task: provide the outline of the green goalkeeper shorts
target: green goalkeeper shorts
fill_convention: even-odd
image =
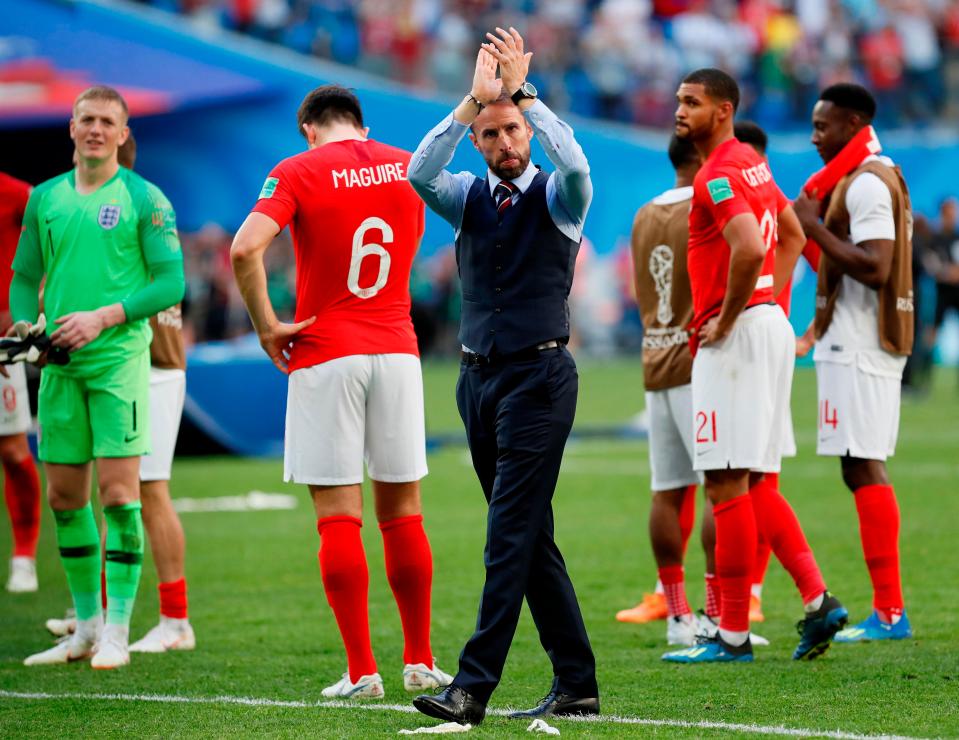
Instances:
[[[97,374],[81,377],[71,375],[68,367],[42,371],[38,402],[39,442],[39,457],[43,462],[66,464],[82,464],[96,458],[114,458],[140,456],[149,453],[151,446],[149,412],[149,351],[145,350],[136,357],[108,368]]]

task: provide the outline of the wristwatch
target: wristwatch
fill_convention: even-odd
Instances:
[[[525,81],[516,92],[515,91],[511,97],[514,104],[518,104],[522,100],[535,100],[538,96],[538,92],[536,88],[532,83]]]

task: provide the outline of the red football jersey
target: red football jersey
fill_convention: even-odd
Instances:
[[[9,290],[13,274],[12,264],[21,232],[23,218],[32,185],[0,172],[0,313],[7,313],[9,309]],[[5,331],[8,327],[0,325],[0,331]]]
[[[282,228],[290,224],[296,259],[296,322],[316,315],[317,321],[296,337],[291,354],[290,371],[349,355],[396,353],[419,355],[410,315],[409,283],[412,263],[424,230],[425,206],[408,183],[406,174],[412,153],[377,142],[351,140],[330,143],[282,161],[269,175],[253,210],[270,217]]]
[[[780,192],[765,161],[753,148],[731,138],[714,150],[696,175],[689,219],[688,266],[694,306],[693,329],[698,329],[706,320],[720,312],[727,286],[731,250],[721,232],[732,218],[743,213],[752,213],[758,221],[766,249],[766,257],[754,292],[747,306],[773,301],[773,273],[777,235]]]

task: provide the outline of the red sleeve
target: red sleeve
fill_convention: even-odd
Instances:
[[[713,218],[719,231],[722,231],[731,219],[743,213],[754,213],[745,196],[745,191],[741,177],[733,168],[717,167],[709,177],[697,179],[701,190],[697,194],[699,201],[703,203]]]
[[[262,213],[275,221],[281,230],[287,226],[293,218],[297,209],[297,201],[295,191],[295,172],[283,162],[275,167],[265,181],[257,201],[251,212]]]
[[[791,205],[791,202],[777,185],[775,185],[776,190],[777,208],[777,214],[781,214],[785,209]]]
[[[814,271],[818,272],[821,252],[821,248],[816,242],[811,239],[807,239],[806,243],[802,251],[803,255]]]

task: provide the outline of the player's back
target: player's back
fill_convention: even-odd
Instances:
[[[293,177],[297,203],[290,225],[296,254],[297,272],[296,321],[315,315],[318,320],[296,339],[291,360],[291,370],[351,354],[418,353],[410,316],[409,282],[412,265],[424,228],[424,205],[405,178],[411,153],[374,141],[350,140],[330,143],[288,159],[273,172],[280,178]]]
[[[692,186],[667,191],[645,205],[637,214],[633,229],[632,248],[637,284],[637,300],[644,329],[643,344],[644,383],[647,390],[657,390],[689,383],[691,364],[686,327],[692,319],[692,300],[686,264],[688,232],[688,219]]]
[[[714,150],[696,175],[689,225],[688,264],[694,301],[694,324],[698,326],[711,316],[719,312],[724,298],[729,269],[730,249],[723,235],[723,228],[737,215],[752,213],[758,221],[766,252],[766,257],[753,295],[747,305],[773,301],[773,268],[777,242],[779,191],[767,163],[753,148],[731,138]]]

